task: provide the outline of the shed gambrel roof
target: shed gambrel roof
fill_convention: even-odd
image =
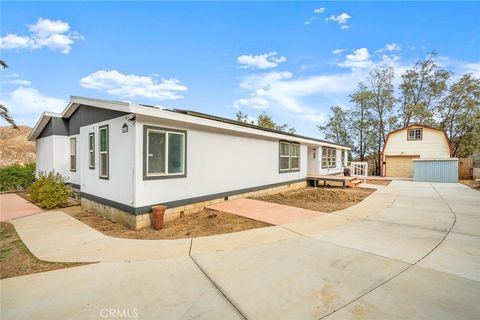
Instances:
[[[433,127],[417,123],[414,123],[399,129],[397,129],[388,133],[384,144],[382,150],[381,154],[383,155],[388,142],[389,138],[391,135],[401,131],[406,130],[413,127],[419,127],[424,128],[441,131],[444,133],[444,136],[447,144],[450,151],[450,156],[452,155],[453,151],[450,141],[447,134],[445,130],[441,128]]]

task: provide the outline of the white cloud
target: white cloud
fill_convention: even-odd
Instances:
[[[20,79],[15,79],[10,81],[11,84],[15,84],[25,86],[29,86],[31,85],[31,81]]]
[[[24,36],[20,36],[12,34],[9,34],[5,36],[0,38],[0,48],[6,50],[18,48],[32,48],[35,44],[35,43],[30,37]]]
[[[324,114],[314,106],[304,101],[306,98],[324,95],[334,95],[339,94],[344,95],[354,89],[357,83],[357,78],[350,73],[337,74],[331,75],[320,75],[303,78],[295,78],[291,72],[286,71],[284,72],[273,72],[246,76],[240,84],[240,88],[248,92],[248,97],[236,100],[232,105],[236,108],[247,107],[255,109],[262,109],[275,108],[289,115],[308,122],[318,122],[324,120]]]
[[[150,76],[139,76],[131,74],[127,75],[115,70],[106,71],[100,70],[84,77],[80,81],[81,86],[85,88],[108,92],[111,95],[123,98],[146,98],[159,101],[168,100],[175,100],[184,97],[178,93],[189,89],[180,83],[178,79],[161,79],[160,81]]]
[[[332,51],[333,54],[338,55],[342,54],[345,50],[346,49],[336,49]]]
[[[372,63],[370,54],[367,48],[362,48],[355,50],[352,54],[348,54],[343,62],[337,64],[341,67],[356,69],[360,69],[367,68],[371,67],[374,64]]]
[[[323,7],[319,7],[321,8],[314,9],[313,13],[315,14],[314,16],[310,18],[306,21],[305,20],[304,25],[308,25],[312,23],[317,20],[318,20],[319,17],[317,16],[325,12],[326,9]]]
[[[13,34],[9,34],[1,38],[0,39],[0,48],[5,50],[16,49],[39,49],[45,47],[51,50],[60,52],[67,55],[71,49],[71,45],[77,40],[84,40],[83,36],[77,32],[70,32],[70,27],[68,23],[60,20],[55,21],[47,19],[39,18],[35,24],[29,26],[30,35],[26,36],[21,36]]]
[[[29,31],[41,37],[47,37],[55,34],[59,34],[67,32],[70,30],[69,24],[60,20],[54,21],[47,19],[39,18],[36,24],[29,26]]]
[[[381,53],[382,52],[388,52],[401,51],[401,45],[396,43],[389,43],[391,44],[386,44],[385,47],[380,49],[375,52],[377,52]]]
[[[61,112],[67,104],[65,100],[48,96],[33,87],[27,87],[21,86],[8,93],[2,93],[0,99],[0,103],[8,108],[12,117],[16,120],[17,124],[23,124],[33,126],[39,117],[44,111]]]
[[[341,13],[341,14],[337,16],[333,15],[325,19],[326,22],[335,22],[339,24],[341,29],[344,30],[349,29],[350,27],[348,24],[348,20],[352,18],[351,17],[349,14],[345,13]]]
[[[46,96],[34,88],[21,86],[15,90],[9,93],[11,101],[10,108],[15,111],[19,113],[26,114],[30,112],[38,112],[49,111],[58,112],[62,111],[66,104],[64,100],[47,96]]]
[[[256,55],[242,55],[237,58],[237,62],[240,66],[240,68],[259,69],[268,69],[277,67],[281,63],[286,62],[287,58],[283,56],[277,56],[277,51],[272,51],[267,53]]]

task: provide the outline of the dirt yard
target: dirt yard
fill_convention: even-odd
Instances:
[[[170,222],[166,223],[164,229],[157,231],[151,228],[139,230],[132,230],[121,224],[96,214],[83,211],[80,206],[71,206],[60,210],[109,236],[122,238],[141,239],[172,239],[196,237],[228,233],[269,226],[269,224],[241,217],[227,213],[222,213],[204,210],[199,213],[182,217]]]
[[[325,188],[321,187],[316,188],[308,187],[302,189],[279,193],[278,194],[253,197],[252,199],[270,202],[323,212],[331,212],[347,208],[358,203],[376,190],[373,189],[361,188],[351,189],[347,188],[345,189],[333,187],[329,187]]]
[[[479,191],[480,191],[480,181],[476,180],[461,180],[460,182],[463,184],[468,186]]]
[[[83,263],[57,263],[38,260],[28,249],[20,239],[12,224],[8,223],[0,223],[0,278],[2,279],[17,276],[41,272],[83,265]]]
[[[391,180],[367,180],[366,183],[375,185],[388,186],[391,182]]]

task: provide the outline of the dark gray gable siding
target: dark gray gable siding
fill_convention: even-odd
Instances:
[[[129,114],[124,112],[94,107],[86,105],[80,105],[74,113],[68,118],[51,118],[47,125],[39,135],[38,138],[44,138],[53,135],[68,136],[75,135],[80,133],[80,127],[81,127],[123,116]]]
[[[38,138],[42,138],[47,137],[53,135],[67,136],[68,134],[68,123],[66,119],[52,117],[38,137]]]

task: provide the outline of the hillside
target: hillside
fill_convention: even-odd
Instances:
[[[19,126],[19,130],[13,128],[9,126],[0,126],[0,167],[6,166],[15,163],[22,164],[31,162],[35,162],[35,142],[27,141],[27,137],[33,128],[26,126]]]

